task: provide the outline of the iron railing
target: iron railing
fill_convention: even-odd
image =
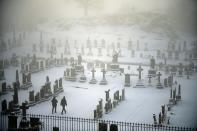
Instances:
[[[63,131],[197,131],[197,129],[193,128],[183,127],[179,127],[164,125],[155,125],[149,124],[133,123],[123,122],[113,121],[98,119],[91,119],[83,118],[69,117],[61,116],[47,115],[43,115],[29,114],[26,116],[26,120],[30,122],[28,127],[37,127],[35,131],[58,131],[56,130]],[[11,116],[9,115],[0,115],[1,116],[0,121],[0,131],[7,131],[9,128],[8,116]],[[19,124],[23,117],[24,116],[19,115],[15,115],[17,116],[17,126],[19,129]]]

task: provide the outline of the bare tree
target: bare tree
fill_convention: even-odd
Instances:
[[[88,16],[88,13],[91,8],[95,8],[94,9],[101,7],[101,3],[103,3],[103,0],[75,0],[79,5],[80,6],[82,7],[84,11],[84,15],[87,16]]]

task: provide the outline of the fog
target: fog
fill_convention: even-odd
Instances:
[[[1,0],[1,27],[5,27],[9,24],[17,26],[18,25],[24,25],[35,24],[41,22],[46,19],[49,20],[57,18],[77,18],[100,17],[100,18],[108,16],[114,16],[129,15],[133,16],[138,15],[141,13],[147,13],[160,14],[171,20],[174,24],[186,31],[196,32],[197,20],[196,21],[197,8],[197,4],[196,0]],[[148,14],[146,14],[147,19],[149,18]]]

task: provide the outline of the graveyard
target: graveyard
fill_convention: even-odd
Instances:
[[[93,17],[88,19],[79,18],[66,21],[62,18],[52,19],[42,23],[37,24],[33,30],[18,30],[13,27],[12,31],[6,32],[0,42],[0,105],[1,116],[0,120],[3,121],[4,115],[9,117],[8,123],[13,120],[9,115],[22,115],[21,120],[20,127],[27,128],[28,122],[27,115],[43,115],[58,118],[81,118],[102,121],[117,121],[121,122],[150,124],[156,127],[161,128],[166,126],[183,127],[187,127],[192,130],[197,129],[197,118],[196,111],[197,103],[196,98],[197,86],[197,43],[196,36],[195,36],[176,31],[176,39],[163,29],[159,31],[145,31],[137,24],[132,25],[124,24],[107,24],[99,18]],[[67,102],[65,114],[61,113],[62,109],[61,100],[65,96]],[[52,114],[52,99],[57,98],[57,111]],[[6,129],[2,123],[0,130]],[[59,128],[65,128],[61,124]],[[129,130],[126,126],[124,130]],[[68,30],[66,27],[70,25]]]

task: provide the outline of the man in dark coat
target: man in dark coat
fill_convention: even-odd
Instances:
[[[55,109],[55,114],[56,112],[57,104],[58,102],[55,96],[54,96],[51,102],[52,102],[52,115]]]
[[[62,110],[61,114],[63,114],[64,111],[66,115],[65,105],[66,107],[67,103],[67,100],[66,102],[65,96],[64,96],[61,101],[60,105],[62,106]]]

